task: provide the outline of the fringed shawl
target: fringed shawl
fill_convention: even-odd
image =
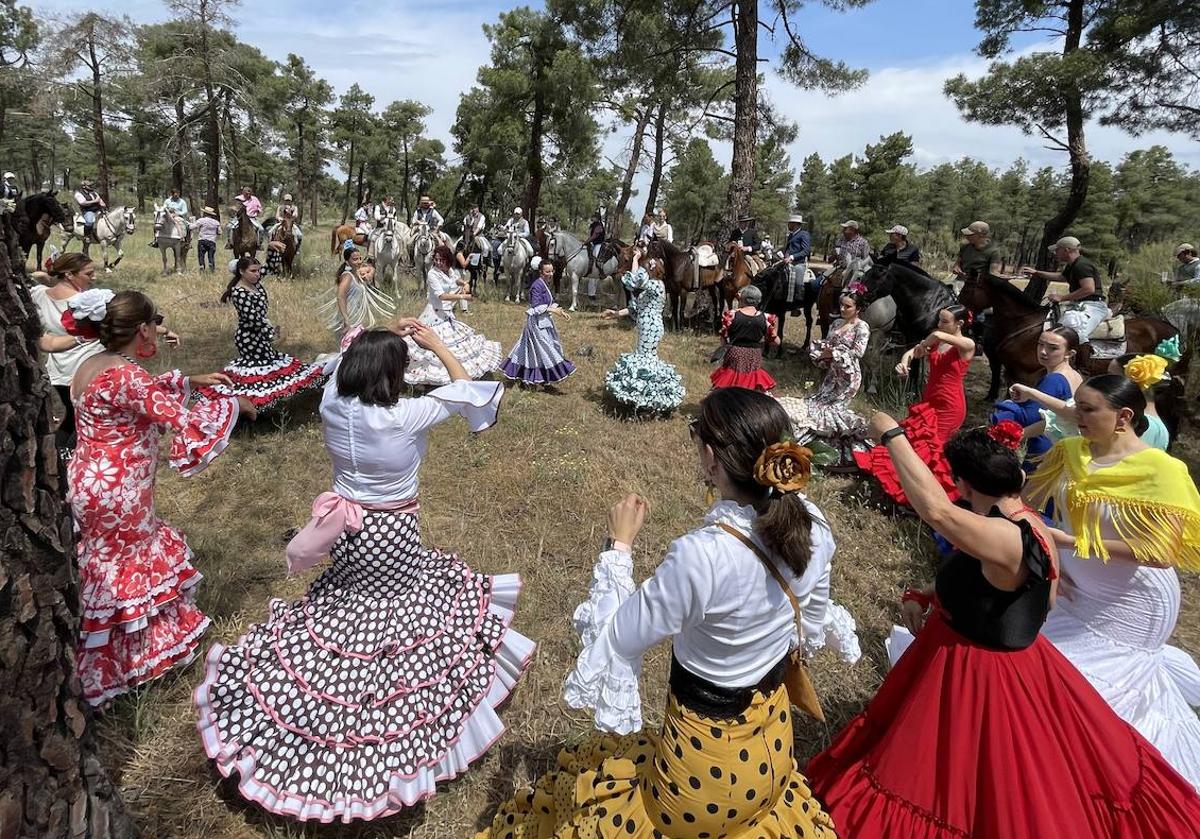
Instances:
[[[1076,554],[1082,558],[1110,559],[1103,542],[1102,522],[1107,515],[1118,538],[1128,544],[1135,558],[1141,562],[1168,564],[1183,570],[1200,571],[1200,495],[1184,464],[1162,451],[1151,448],[1126,457],[1114,465],[1089,471],[1088,466],[1092,459],[1087,440],[1078,436],[1057,442],[1027,482],[1027,498],[1037,509],[1044,509],[1047,501],[1053,500],[1053,517],[1061,524],[1067,524],[1076,541]]]

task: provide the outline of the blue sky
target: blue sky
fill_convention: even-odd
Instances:
[[[793,22],[817,52],[872,71],[863,89],[835,97],[797,89],[768,70],[765,88],[776,106],[801,126],[798,138],[789,150],[796,169],[805,155],[815,151],[827,160],[855,151],[896,130],[913,136],[915,162],[924,168],[970,155],[994,167],[1004,167],[1021,155],[1036,165],[1064,166],[1065,157],[1015,129],[966,124],[940,90],[945,79],[957,73],[981,75],[987,64],[972,52],[980,37],[973,27],[974,4],[965,0],[879,0],[863,8],[840,13],[810,1]],[[232,10],[240,37],[276,60],[298,53],[340,93],[356,81],[376,98],[380,107],[397,98],[419,99],[434,108],[429,121],[431,133],[447,142],[459,95],[473,83],[477,68],[490,54],[480,25],[495,20],[499,11],[519,5],[513,2],[425,0],[348,0],[331,12],[324,0],[254,0]],[[1136,139],[1118,130],[1092,125],[1088,129],[1088,145],[1094,158],[1115,161],[1128,151],[1161,142],[1192,167],[1200,169],[1200,146],[1181,136],[1158,133]],[[160,0],[124,0],[122,11],[138,22],[164,19],[168,14]],[[37,13],[69,14],[83,5],[75,0],[42,0],[30,4]],[[619,131],[605,139],[605,154],[618,159],[628,138]],[[728,148],[715,146],[717,160],[728,161]],[[763,40],[764,57],[777,50]]]

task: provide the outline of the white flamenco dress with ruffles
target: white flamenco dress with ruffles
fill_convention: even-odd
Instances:
[[[441,295],[457,292],[458,284],[454,276],[431,267],[427,277],[428,302],[419,319],[431,327],[472,378],[479,378],[498,368],[503,356],[499,342],[490,340],[454,317],[454,300],[441,300]],[[404,380],[410,385],[435,386],[447,384],[450,380],[447,370],[434,353],[417,345],[412,339],[407,339],[409,358]]]
[[[421,545],[416,503],[419,465],[427,449],[429,428],[453,416],[464,416],[473,432],[494,424],[504,391],[502,383],[457,382],[389,407],[368,405],[338,395],[334,369],[321,404],[325,442],[334,466],[333,495],[361,510],[360,527],[348,524],[332,544],[331,565],[296,603],[272,600],[267,618],[230,646],[215,645],[209,653],[204,681],[194,692],[204,749],[223,776],[239,775],[239,793],[274,813],[322,823],[389,816],[434,794],[437,783],[459,776],[501,736],[505,728],[497,713],[532,658],[535,644],[510,627],[522,583],[518,574],[486,575],[475,572],[454,554]]]

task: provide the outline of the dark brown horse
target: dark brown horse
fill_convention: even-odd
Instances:
[[[291,215],[286,215],[271,228],[270,237],[272,242],[282,243],[284,247],[281,255],[282,263],[282,270],[285,277],[292,278],[294,269],[294,261],[298,249],[294,229],[294,221]]]
[[[245,209],[245,203],[236,200],[230,207],[231,214],[236,220],[231,238],[233,255],[236,259],[244,255],[255,257],[260,247],[259,233]]]
[[[59,226],[65,229],[70,226],[66,209],[57,201],[57,190],[47,190],[18,199],[15,219],[20,245],[26,256],[32,251],[36,252],[36,270],[43,270],[42,260],[44,247],[54,226]]]
[[[647,247],[647,256],[662,259],[664,266],[664,283],[671,301],[671,314],[673,329],[680,330],[689,294],[707,291],[712,312],[714,332],[719,329],[721,313],[721,300],[718,286],[722,273],[719,267],[701,269],[696,263],[693,252],[684,250],[665,240],[653,239]]]

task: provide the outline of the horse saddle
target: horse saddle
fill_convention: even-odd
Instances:
[[[1092,333],[1089,340],[1096,341],[1124,341],[1126,337],[1125,320],[1124,315],[1118,315],[1105,319]]]
[[[766,265],[765,261],[757,255],[747,253],[746,258],[747,270],[750,275],[754,276],[760,273],[765,269]]]
[[[714,246],[708,242],[704,242],[696,245],[693,249],[697,265],[701,268],[714,268],[718,266],[720,262],[720,258]]]

